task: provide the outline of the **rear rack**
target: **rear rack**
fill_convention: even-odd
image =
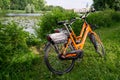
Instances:
[[[48,40],[52,42],[57,44],[58,43],[63,43],[67,42],[68,36],[62,32],[58,33],[56,33],[50,34],[48,36]]]

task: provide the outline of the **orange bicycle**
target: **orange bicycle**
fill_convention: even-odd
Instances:
[[[63,25],[66,27],[62,29],[56,29],[55,32],[57,33],[50,34],[47,36],[48,42],[45,47],[45,53],[44,57],[46,65],[50,71],[56,74],[61,74],[66,73],[72,70],[74,66],[75,61],[79,58],[80,60],[83,56],[83,49],[87,36],[91,39],[90,40],[93,44],[96,51],[99,55],[103,57],[105,54],[104,48],[99,36],[92,30],[95,27],[87,23],[86,19],[87,15],[91,12],[88,12],[86,13],[80,17],[78,18],[71,19],[70,21],[66,21],[68,20],[58,22],[59,25]],[[76,35],[73,30],[71,26],[77,19],[82,19],[84,22],[79,36],[76,36]]]

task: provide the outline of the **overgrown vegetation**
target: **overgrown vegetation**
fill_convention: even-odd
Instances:
[[[31,13],[35,12],[38,11],[36,12],[41,11],[50,11],[55,8],[63,8],[59,6],[46,5],[46,4],[45,0],[20,0],[22,1],[14,0],[0,0],[0,10],[7,10],[9,13],[10,10],[14,12],[15,10],[18,11],[18,9],[20,13],[24,11],[24,12]]]
[[[33,4],[28,4],[25,8],[26,13],[34,13],[35,12],[35,8]]]
[[[2,25],[0,22],[0,64],[1,66],[2,62],[6,62],[6,61],[10,60],[9,57],[11,58],[14,54],[26,51],[28,50],[26,43],[26,39],[27,33],[26,34],[23,30],[22,32],[22,28],[16,27],[18,26],[13,23],[13,24],[6,25]]]
[[[96,30],[100,32],[102,41],[103,41],[107,55],[106,58],[107,58],[106,61],[105,61],[98,57],[99,56],[95,53],[93,45],[87,39],[87,43],[85,44],[84,53],[84,57],[82,61],[82,62],[78,60],[75,65],[74,69],[69,73],[65,74],[61,76],[55,75],[50,72],[49,71],[45,65],[43,55],[45,54],[41,52],[40,55],[32,54],[28,53],[22,54],[15,56],[13,56],[13,58],[12,62],[6,65],[6,63],[0,70],[0,79],[3,80],[7,80],[5,79],[12,80],[22,80],[20,79],[29,80],[31,79],[36,80],[62,80],[80,80],[78,79],[85,80],[112,80],[119,80],[120,78],[120,67],[119,69],[120,63],[120,48],[119,50],[120,44],[120,38],[119,40],[120,34],[119,36],[120,32],[119,30],[120,28],[120,24],[116,25],[112,26],[114,27],[108,28],[103,28]]]
[[[120,22],[120,12],[117,12],[113,10],[103,10],[105,11],[101,11],[94,13],[90,14],[87,19],[90,24],[93,24],[98,26],[99,27],[108,27],[112,26],[115,22]]]
[[[58,23],[56,22],[64,20],[69,20],[76,17],[77,16],[78,16],[77,14],[72,11],[66,11],[62,9],[57,9],[53,10],[53,11],[42,16],[40,24],[40,28],[38,30],[37,28],[38,36],[39,38],[40,36],[41,40],[45,41],[46,39],[47,34],[55,32],[54,31],[54,29],[59,28],[64,26],[60,26],[56,24]],[[99,28],[102,27],[109,27],[113,25],[115,25],[113,24],[120,21],[120,12],[117,12],[113,10],[103,10],[105,11],[94,12],[96,13],[91,13],[87,18],[88,23],[95,25]],[[82,19],[81,21],[79,20],[75,22],[72,26],[73,30],[76,32],[77,36],[80,32],[79,32],[81,28],[80,26],[82,26]]]
[[[57,8],[56,8],[52,10],[53,11],[42,16],[41,21],[39,25],[40,25],[40,29],[39,27],[37,30],[38,37],[40,37],[42,41],[46,41],[46,38],[47,34],[55,32],[54,31],[54,29],[60,28],[64,26],[62,25],[61,25],[56,24],[60,21],[69,20],[74,18],[78,15],[72,11],[67,11],[63,9]],[[74,29],[77,31],[76,32],[80,29],[79,25],[81,24],[77,24],[81,22],[82,21],[77,21],[76,24],[73,25],[77,27],[73,27],[73,29],[76,28],[78,29]]]
[[[100,11],[101,10],[109,9],[113,9],[117,11],[120,11],[120,0],[108,0],[110,1],[106,0],[93,0],[93,5],[95,8],[95,9]]]
[[[57,21],[59,21],[73,18],[78,15],[77,14],[72,12],[73,11],[56,10],[56,9],[50,13],[44,15],[41,19],[40,26],[42,26],[38,29],[38,37],[42,39],[44,39],[43,40],[39,40],[38,38],[33,35],[30,35],[21,28],[16,25],[17,24],[12,23],[8,25],[4,25],[0,23],[0,80],[50,80],[80,80],[119,80],[120,78],[120,44],[120,22],[120,12],[117,12],[109,10],[102,12],[97,12],[89,15],[88,18],[89,23],[95,24],[102,28],[97,29],[96,32],[99,32],[106,51],[106,61],[98,57],[98,54],[95,53],[94,48],[92,44],[88,39],[85,45],[84,52],[84,57],[82,61],[82,62],[78,60],[75,65],[74,69],[69,73],[59,76],[53,74],[49,71],[45,65],[44,61],[44,57],[43,48],[39,55],[35,54],[28,49],[32,46],[41,45],[45,39],[47,34],[52,33],[55,28],[63,27],[64,26],[59,26],[57,25]],[[77,21],[73,26],[74,30],[79,31],[80,26],[81,22]],[[43,45],[39,47],[43,47]],[[41,42],[41,43],[38,42],[42,41]]]
[[[0,8],[3,10],[24,10],[27,5],[29,4],[33,4],[34,5],[36,10],[42,10],[43,9],[45,5],[45,1],[43,0],[19,0],[21,1],[15,0],[0,0]]]
[[[18,26],[14,23],[9,23],[8,25],[4,25],[0,23],[0,69],[3,65],[4,66],[5,63],[11,62],[12,58],[14,57],[12,56],[24,54],[25,56],[25,53],[29,53],[30,52],[29,47],[39,45],[39,40],[35,37],[33,35],[29,35],[29,33],[22,30],[24,29]]]

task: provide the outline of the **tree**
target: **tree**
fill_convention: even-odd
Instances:
[[[114,2],[113,7],[117,12],[119,10],[120,12],[120,0],[115,0],[115,4]]]
[[[24,10],[27,5],[29,4],[33,4],[34,5],[36,10],[43,10],[45,5],[45,0],[0,0],[0,9],[5,9],[18,10]]]
[[[10,0],[0,0],[0,7],[2,10],[5,9],[9,9]]]
[[[47,5],[46,5],[44,9],[46,11],[51,11],[55,9],[59,9],[63,10],[64,8],[60,6]]]
[[[10,0],[10,9],[15,10],[24,10],[27,4],[27,0]]]
[[[43,0],[0,0],[0,9],[5,9],[18,10],[24,10],[25,8],[28,4],[32,4],[35,5],[35,9],[38,10],[43,10],[45,5],[45,1]]]
[[[94,1],[93,5],[96,10],[103,10],[107,8],[118,10],[120,10],[120,0],[92,0]]]
[[[31,5],[29,3],[25,8],[26,13],[31,13]]]
[[[32,4],[33,2],[33,5],[35,5],[36,10],[43,10],[45,5],[45,0],[33,0]]]
[[[28,4],[25,8],[26,13],[34,13],[35,12],[35,8],[33,4]]]
[[[10,0],[10,8],[13,10],[24,10],[27,5],[29,4],[33,4],[34,5],[36,10],[42,10],[44,8],[45,2],[44,0]]]

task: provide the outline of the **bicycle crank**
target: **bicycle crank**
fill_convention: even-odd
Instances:
[[[67,52],[65,55],[61,54],[60,53],[59,58],[62,60],[68,60],[81,58],[83,57],[83,51],[81,50],[73,50],[75,51]]]

